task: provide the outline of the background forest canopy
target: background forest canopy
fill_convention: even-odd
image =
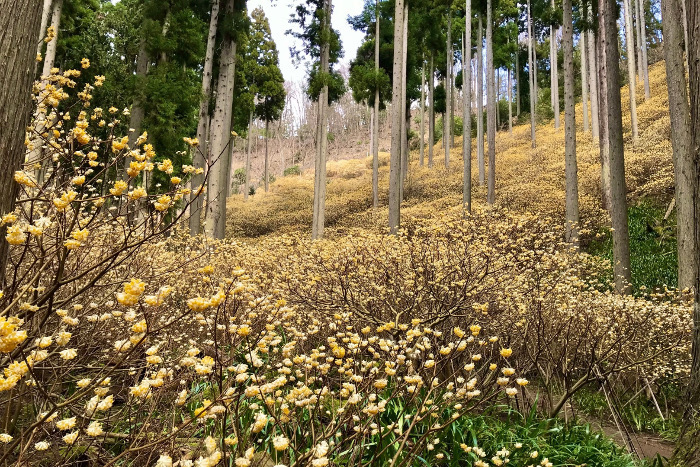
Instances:
[[[142,128],[147,131],[159,157],[169,157],[177,168],[189,160],[188,148],[181,135],[196,135],[202,86],[201,71],[205,56],[210,2],[202,0],[121,0],[117,2],[98,0],[64,0],[54,65],[61,69],[79,68],[82,58],[89,57],[93,65],[82,75],[86,82],[98,75],[106,76],[105,85],[95,92],[94,102],[129,110],[136,99],[141,99],[144,109]],[[290,52],[305,77],[285,83],[280,74],[267,82],[273,87],[262,90],[265,95],[274,97],[256,107],[254,101],[262,83],[254,81],[261,65],[253,59],[252,49],[257,51],[263,66],[276,68],[272,73],[279,73],[278,51],[269,31],[256,30],[255,13],[245,14],[245,2],[239,2],[235,14],[225,19],[217,33],[219,44],[222,34],[234,34],[238,43],[232,128],[242,139],[247,136],[250,111],[255,107],[255,120],[282,120],[280,130],[283,139],[300,138],[313,115],[311,104],[317,97],[324,80],[318,73],[319,33],[317,21],[314,27],[314,12],[321,2],[310,0],[297,6],[287,34],[299,41]],[[377,74],[374,70],[375,1],[366,0],[362,14],[347,19],[352,28],[367,34],[344,76],[336,66],[330,74],[330,101],[339,105],[339,116],[359,115],[363,126],[369,125],[369,117],[347,100],[340,102],[345,92],[350,92],[358,104],[374,106],[374,89],[380,89],[380,106],[383,110],[390,100],[393,63],[393,1],[380,2],[380,68]],[[465,28],[463,2],[417,2],[412,9],[409,28],[422,34],[409,34],[407,61],[407,105],[415,110],[420,100],[421,72],[431,56],[435,65],[435,110],[438,115],[446,111],[445,98],[447,8],[451,8],[453,17],[452,48],[456,70],[454,85],[461,91],[463,68],[461,38]],[[495,1],[494,63],[498,74],[499,122],[507,121],[507,70],[513,70],[513,99],[523,111],[516,114],[525,121],[530,98],[527,86],[518,85],[528,82],[527,51],[523,44],[527,31],[523,8],[518,9],[515,0]],[[546,103],[551,87],[549,51],[549,27],[561,25],[561,9],[547,2],[533,2],[532,9],[537,46],[538,89],[543,95],[539,100],[538,119],[552,118],[553,113]],[[644,0],[650,63],[662,59],[657,49],[661,41],[660,5],[657,0]],[[473,15],[470,69],[476,68],[477,20]],[[342,43],[335,29],[331,60],[336,65],[343,56]],[[136,71],[138,56],[142,50],[150,57],[147,74],[140,77]],[[582,31],[592,26],[580,16],[581,4],[574,3],[575,30]],[[350,122],[336,128],[334,135],[342,138],[342,130],[355,128]],[[285,93],[295,88],[303,89],[304,97],[298,91],[285,101]],[[484,11],[485,0],[474,3],[475,11]],[[456,117],[456,136],[461,135],[461,118]],[[442,123],[440,119],[435,141],[442,136]],[[288,166],[294,165],[297,156],[290,154]],[[278,167],[280,175],[288,167]],[[520,67],[515,70],[516,54]],[[558,60],[564,59],[559,49]],[[217,76],[217,63],[212,76]],[[477,119],[472,120],[475,132]]]
[[[93,101],[97,107],[124,109],[123,125],[133,124],[128,111],[136,101],[143,109],[143,118],[134,134],[140,129],[148,132],[148,140],[155,148],[158,159],[169,158],[177,168],[192,162],[183,136],[196,134],[202,90],[202,68],[205,58],[211,3],[203,0],[122,0],[118,1],[82,0],[63,0],[54,66],[62,70],[80,69],[82,58],[90,58],[91,66],[82,73],[81,82],[91,82],[95,76],[105,76],[104,85],[95,90]],[[258,119],[279,120],[285,101],[284,81],[278,66],[278,52],[263,10],[245,11],[245,1],[237,1],[234,14],[220,16],[217,37],[217,51],[223,35],[233,35],[237,45],[234,109],[231,128],[242,137],[246,137],[251,110]],[[146,73],[142,74],[137,70],[140,55],[146,57]],[[214,63],[213,77],[218,75],[218,63]],[[210,114],[215,103],[212,99]]]

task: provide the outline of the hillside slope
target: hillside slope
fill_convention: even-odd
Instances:
[[[537,149],[531,149],[529,125],[515,126],[512,135],[502,131],[497,137],[497,204],[521,212],[531,212],[554,217],[564,216],[564,127],[557,130],[549,123],[537,127]],[[673,195],[673,172],[669,117],[664,64],[660,61],[650,69],[652,97],[644,102],[641,86],[637,89],[640,136],[635,145],[631,137],[627,86],[622,89],[626,169],[629,198],[656,197],[666,201]],[[227,228],[228,236],[248,237],[310,229],[312,216],[313,172],[308,171],[299,176],[284,177],[272,185],[270,193],[258,193],[246,203],[240,195],[229,198]],[[381,153],[380,207],[372,210],[371,173],[371,159],[355,159],[328,163],[328,193],[326,209],[326,222],[332,236],[334,228],[343,232],[349,228],[359,227],[379,230],[386,226],[388,189],[388,154]],[[405,221],[415,217],[429,217],[448,208],[459,207],[461,201],[462,175],[461,138],[457,138],[456,147],[451,150],[451,161],[449,169],[444,168],[442,141],[435,146],[435,166],[431,169],[418,166],[418,153],[411,153],[412,161],[405,190],[405,199],[402,215]],[[600,205],[600,168],[597,143],[593,142],[590,132],[583,134],[581,121],[582,107],[580,102],[577,106],[577,146],[582,224],[587,226],[604,224],[606,216]],[[476,161],[476,141],[474,141],[473,160],[474,205],[477,210],[485,205],[485,187],[479,185]]]

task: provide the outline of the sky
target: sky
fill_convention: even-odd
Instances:
[[[285,80],[298,82],[304,80],[306,76],[305,66],[301,65],[298,69],[293,65],[289,48],[294,44],[294,39],[284,33],[290,29],[289,19],[294,10],[294,5],[303,0],[277,0],[273,2],[277,5],[272,6],[272,0],[248,0],[248,9],[251,11],[261,5],[270,22],[272,35],[278,47],[280,59],[280,67]],[[339,31],[345,55],[341,62],[348,63],[354,58],[364,36],[362,32],[354,31],[347,21],[348,16],[355,16],[362,12],[364,0],[334,0],[333,5],[332,27]]]

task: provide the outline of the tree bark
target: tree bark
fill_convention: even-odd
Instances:
[[[530,0],[527,0],[527,18],[528,40],[529,78],[530,108],[531,136],[531,145],[533,149],[536,148],[536,78],[535,69],[534,46],[533,28],[532,21]]]
[[[250,112],[248,129],[247,148],[245,162],[245,170],[244,193],[244,200],[248,200],[250,188],[251,157],[252,139],[253,113],[253,111]]]
[[[484,38],[482,13],[479,11],[478,34],[478,43],[476,48],[477,62],[477,152],[477,158],[479,177],[479,185],[483,186],[486,180],[484,146],[484,136],[483,81],[484,72],[483,67],[483,44]]]
[[[495,85],[496,93],[496,100],[495,98],[496,106],[496,113],[495,111],[496,119],[496,127],[498,130],[501,126],[500,116],[499,105],[501,98],[500,90],[502,85],[500,69],[496,68],[495,70],[496,80],[496,87]]]
[[[639,54],[640,70],[644,85],[645,98],[647,101],[650,97],[650,91],[648,67],[647,38],[646,40],[646,24],[644,0],[636,0],[637,25],[639,48]]]
[[[225,171],[225,155],[231,139],[231,118],[235,71],[235,62],[237,45],[232,36],[226,35],[222,41],[217,86],[215,110],[210,129],[210,174],[208,178],[208,201],[205,219],[205,231],[208,237],[223,239],[225,235],[226,201],[224,188],[228,177]],[[225,14],[230,15],[234,14],[235,0],[226,0]]]
[[[41,20],[41,24],[37,44],[37,55],[41,54],[44,44],[43,39],[45,38],[47,30],[49,17],[52,11],[52,0],[44,0],[42,13]]]
[[[695,222],[697,227],[700,217],[700,182],[697,178],[700,174],[700,3],[686,1],[689,35],[688,55],[689,67],[689,84],[692,143],[691,149],[696,171],[695,198]],[[695,302],[692,352],[693,360],[691,371],[691,394],[693,403],[697,406],[700,402],[700,282],[700,272],[696,272]],[[700,265],[700,228],[696,229],[695,242],[696,266]],[[693,461],[700,466],[700,447],[696,441]],[[696,422],[700,422],[700,415],[696,414]]]
[[[519,43],[516,38],[517,45],[515,57],[515,71],[516,93],[516,114],[519,118],[521,111],[521,98],[520,75],[519,53],[520,53],[519,47]]]
[[[450,52],[452,59],[452,63],[450,69],[450,87],[451,107],[451,111],[449,120],[450,126],[450,149],[455,148],[455,115],[457,110],[456,103],[456,85],[454,69],[454,48],[452,42],[451,45]]]
[[[512,124],[513,120],[512,103],[512,71],[509,67],[507,70],[508,91],[507,89],[508,109],[509,115],[508,120],[508,124],[509,134],[512,135]]]
[[[421,167],[424,166],[425,152],[425,86],[425,64],[423,60],[421,71],[421,90],[420,113],[420,129],[419,152],[419,164]]]
[[[671,122],[671,137],[675,174],[675,192],[677,215],[678,281],[679,289],[694,287],[696,268],[694,254],[695,228],[693,197],[696,180],[695,168],[691,150],[692,136],[690,124],[690,115],[684,59],[684,40],[682,26],[682,13],[679,0],[663,0],[661,4],[664,45],[664,53]]]
[[[589,94],[588,77],[587,66],[586,33],[584,30],[580,35],[579,44],[581,56],[581,72],[582,94],[583,122],[583,132],[587,133],[590,129],[588,108],[589,100]]]
[[[211,9],[210,20],[205,59],[202,75],[202,93],[200,103],[197,136],[200,145],[193,150],[193,166],[198,169],[204,169],[208,158],[207,126],[209,121],[209,108],[211,96],[211,87],[215,45],[218,27],[219,5],[219,0],[213,0]],[[189,223],[190,235],[195,236],[201,232],[201,212],[203,204],[203,199],[201,195],[195,196],[198,187],[204,183],[204,174],[199,175],[193,174],[192,183],[193,192],[191,202]]]
[[[598,142],[600,133],[599,110],[599,102],[598,83],[595,35],[593,31],[588,30],[586,44],[588,51],[587,57],[589,61],[588,71],[589,73],[589,93],[591,108],[591,129],[594,142]],[[589,2],[589,17],[592,22],[592,8]]]
[[[492,0],[487,0],[486,50],[487,60],[487,128],[488,150],[488,164],[487,203],[492,206],[495,202],[496,160],[496,114],[497,110],[494,69],[493,32],[493,4]]]
[[[318,108],[317,149],[314,182],[314,203],[312,233],[312,240],[322,239],[324,233],[325,223],[326,174],[326,166],[328,135],[327,129],[329,98],[328,93],[328,87],[326,84],[323,88],[319,97]],[[329,73],[330,67],[329,63],[330,47],[329,40],[324,40],[321,45],[321,72],[325,74]],[[328,36],[331,29],[331,19],[332,5],[331,0],[324,0],[324,11],[323,20],[324,36]]]
[[[379,205],[379,191],[378,180],[379,160],[378,156],[379,148],[379,114],[380,94],[378,86],[375,90],[375,97],[373,113],[374,122],[373,133],[373,145],[372,149],[373,157],[373,205],[376,209]],[[377,0],[375,12],[376,20],[375,45],[375,74],[379,74],[379,62],[380,46],[379,42],[380,34],[380,23],[379,0]]]
[[[463,38],[463,81],[462,86],[464,94],[463,117],[463,204],[466,210],[471,213],[472,203],[471,197],[472,185],[471,175],[472,171],[471,163],[472,155],[471,128],[471,119],[472,85],[470,60],[466,57],[471,57],[472,11],[472,0],[465,0],[465,10],[466,14],[465,23],[465,32]]]
[[[623,0],[624,6],[625,30],[626,38],[625,45],[628,73],[628,77],[630,105],[630,112],[633,141],[636,142],[638,138],[637,107],[636,100],[636,60],[635,55],[632,16],[630,5],[632,0]]]
[[[404,4],[403,27],[403,40],[402,51],[403,55],[402,62],[402,80],[401,84],[402,88],[401,92],[402,96],[401,109],[402,113],[401,144],[401,168],[400,191],[400,197],[401,203],[404,199],[404,186],[407,178],[408,170],[408,132],[410,125],[410,109],[407,108],[407,60],[408,38],[408,12],[407,3]]]
[[[141,133],[141,128],[145,115],[145,111],[143,105],[143,92],[144,82],[149,69],[150,59],[146,46],[146,42],[143,37],[140,43],[137,61],[136,72],[135,76],[136,80],[136,88],[131,110],[130,115],[128,142],[128,148],[135,149],[136,142]],[[132,158],[127,158],[125,162],[127,168]],[[122,176],[125,180],[129,178],[125,171]]]
[[[0,164],[3,168],[0,172],[0,216],[14,211],[19,186],[13,179],[15,171],[20,170],[24,161],[26,149],[24,144],[27,126],[29,125],[32,112],[32,90],[36,60],[35,51],[36,41],[41,22],[42,6],[40,2],[28,2],[17,0],[0,0],[0,11],[6,12],[0,15],[0,61],[3,65],[3,71],[0,75],[0,128]],[[6,226],[0,226],[0,289],[4,289],[6,280],[5,271],[9,244],[5,239]]]
[[[700,229],[696,229],[694,249],[696,265],[695,288],[695,300],[693,312],[693,326],[691,350],[691,367],[687,397],[688,404],[684,418],[684,423],[671,464],[674,467],[700,467],[700,444],[697,440],[700,435],[700,272],[697,268],[700,264]],[[690,149],[695,168],[694,205],[693,219],[696,227],[700,221],[700,165],[700,5],[696,2],[685,2],[688,26],[687,57],[689,69],[689,85],[691,134]]]
[[[635,41],[634,44],[635,49],[638,80],[643,81],[642,49],[641,38],[641,24],[639,16],[639,9],[637,0],[631,0],[630,7],[633,24],[633,29]]]
[[[554,114],[555,129],[560,129],[560,110],[559,112],[560,104],[559,94],[558,61],[557,40],[555,27],[550,25],[550,60],[551,82],[552,106]],[[553,9],[555,5],[554,0],[551,0],[551,5]]]
[[[269,190],[269,153],[268,148],[269,134],[268,136],[269,130],[269,121],[265,119],[265,136],[264,134],[265,141],[265,145],[264,168],[264,187],[266,194]]]
[[[619,58],[615,0],[599,0],[598,22],[600,38],[599,42],[601,102],[601,117],[604,121],[602,128],[604,132],[601,136],[601,152],[607,152],[609,159],[610,185],[611,191],[610,205],[613,233],[613,263],[616,291],[621,294],[631,293],[631,279],[628,216],[626,196],[627,192],[625,180],[624,151],[620,91]]]
[[[434,53],[431,53],[430,60],[430,69],[428,82],[429,94],[429,115],[428,160],[428,167],[432,168],[433,164],[433,160],[435,140],[435,113],[434,94],[435,90],[434,83],[435,74],[434,57]]]
[[[578,182],[576,146],[575,90],[575,82],[573,34],[572,0],[563,0],[562,6],[563,10],[563,34],[562,39],[564,75],[565,127],[565,164],[566,186],[566,241],[574,245],[578,245],[579,239],[578,225],[579,221]]]
[[[688,28],[689,30],[688,21],[688,15],[686,3],[686,0],[682,0],[680,1],[682,12],[683,18],[683,22],[682,22],[684,30],[684,41],[686,53],[685,59],[686,61],[686,73],[688,73],[689,69],[688,56],[687,51],[690,44],[689,33]]]
[[[57,43],[60,25],[62,10],[63,0],[54,0],[52,7],[51,22],[51,26],[53,26],[55,34],[52,40],[47,45],[44,58],[42,76],[47,76],[50,74],[50,70],[54,67],[55,57],[56,57]]]
[[[443,120],[443,141],[445,164],[445,168],[449,168],[449,163],[451,143],[451,124],[453,112],[452,105],[452,86],[451,72],[453,56],[452,51],[452,14],[450,9],[448,13],[447,40],[446,49],[446,75],[445,79],[446,99],[446,110],[445,117]]]
[[[52,5],[51,12],[51,24],[55,33],[51,41],[48,42],[43,59],[43,64],[41,84],[43,90],[48,82],[44,78],[48,77],[54,67],[60,23],[62,11],[63,0],[55,0]],[[42,139],[40,135],[44,132],[46,121],[46,114],[37,108],[34,115],[35,123],[35,138],[32,138],[31,150],[27,158],[27,162],[34,166],[38,181],[41,182],[41,169],[37,168],[42,161]]]
[[[404,0],[396,0],[395,4],[394,27],[394,49],[393,72],[392,107],[391,149],[389,191],[389,227],[392,234],[396,234],[400,226],[400,184],[402,171],[401,166],[401,141],[402,111],[401,107],[402,99],[402,78],[401,73],[403,69],[403,28]]]

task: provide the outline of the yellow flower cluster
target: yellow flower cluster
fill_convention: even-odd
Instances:
[[[27,187],[32,188],[37,187],[37,183],[33,176],[23,171],[16,171],[14,174],[14,180],[18,183]]]
[[[128,184],[124,181],[123,180],[119,180],[114,183],[114,187],[110,188],[110,193],[115,196],[119,196],[123,194],[128,188]]]
[[[16,347],[27,339],[27,334],[26,330],[17,330],[23,324],[23,320],[13,317],[8,318],[0,316],[0,352],[5,353],[12,352]]]
[[[165,211],[169,209],[172,205],[172,198],[168,195],[162,195],[154,202],[154,206],[157,211]]]
[[[124,285],[124,291],[116,294],[116,298],[119,304],[126,306],[132,306],[136,304],[145,290],[146,285],[143,281],[134,278],[128,283]]]
[[[63,193],[60,198],[54,198],[53,203],[58,211],[62,211],[66,209],[75,199],[77,195],[76,191],[70,190]]]
[[[27,237],[23,230],[21,226],[17,225],[12,225],[7,228],[6,238],[7,242],[13,245],[21,245],[25,243],[27,239]]]

